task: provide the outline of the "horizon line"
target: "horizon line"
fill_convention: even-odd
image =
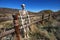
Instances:
[[[26,11],[35,12],[39,12],[45,10],[50,10],[54,12],[56,12],[60,10],[60,9],[58,10],[46,9],[40,9],[42,10],[34,11],[28,10]],[[18,8],[13,8],[7,7],[0,7],[1,8],[6,8],[13,9],[22,10]]]

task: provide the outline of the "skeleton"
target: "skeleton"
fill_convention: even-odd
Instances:
[[[25,4],[23,4],[21,5],[22,9],[22,10],[19,11],[21,21],[20,19],[20,21],[22,25],[22,27],[21,27],[23,30],[24,34],[24,38],[29,38],[28,33],[27,33],[29,30],[29,25],[28,27],[27,24],[30,24],[30,18],[28,13],[25,9]],[[25,25],[27,26],[25,27],[23,26]]]

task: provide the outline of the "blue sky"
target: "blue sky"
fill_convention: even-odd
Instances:
[[[43,10],[51,10],[55,11],[60,10],[60,0],[0,0],[0,8],[12,8],[17,9],[21,9],[21,6],[19,5],[24,4],[26,5],[26,10],[34,12],[37,12]]]

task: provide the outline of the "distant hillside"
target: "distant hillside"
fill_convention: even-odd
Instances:
[[[19,9],[12,9],[12,8],[0,8],[0,16],[6,15],[7,14],[19,13]],[[34,13],[35,15],[40,15],[41,13],[49,13],[49,12],[52,12],[54,15],[59,15],[60,14],[60,10],[56,12],[54,12],[52,10],[42,10],[43,11],[37,12],[37,13],[28,11],[30,15],[31,14]],[[39,13],[37,14],[37,13]]]
[[[7,20],[6,16],[7,18],[8,16],[8,20],[10,16],[11,18],[12,14],[17,13],[19,13],[19,9],[15,9],[7,8],[0,8],[0,21],[3,20],[1,21],[6,20]],[[32,15],[38,16],[39,14],[39,16],[43,13],[48,13],[52,12],[53,19],[54,18],[56,18],[59,14],[60,16],[60,11],[54,12],[51,10],[43,10],[39,12],[36,12],[38,13],[28,11],[29,14]],[[3,18],[2,19],[2,17],[3,17]]]
[[[5,8],[0,8],[0,17],[3,16],[5,16],[9,14],[18,13],[19,10],[17,9]]]

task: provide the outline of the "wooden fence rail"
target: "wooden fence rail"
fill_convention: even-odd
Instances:
[[[18,38],[18,40],[20,40],[20,39],[18,35],[20,35],[20,32],[19,32],[20,31],[19,29],[21,29],[22,28],[17,25],[17,20],[18,20],[18,17],[16,15],[15,16],[13,15],[13,17],[14,19],[13,20],[15,26],[14,25],[15,29],[11,29],[11,30],[5,32],[3,32],[0,34],[0,39],[3,38],[5,36],[9,35],[10,34],[15,32],[18,37],[17,38]],[[44,21],[46,19],[50,18],[48,16],[45,18],[43,17],[43,19],[42,20],[39,19],[39,20],[36,20],[30,24],[27,24],[29,26],[37,22],[39,22],[43,20]],[[23,26],[26,27],[26,25]],[[17,27],[18,27],[18,28]],[[16,28],[17,28],[17,29]]]

